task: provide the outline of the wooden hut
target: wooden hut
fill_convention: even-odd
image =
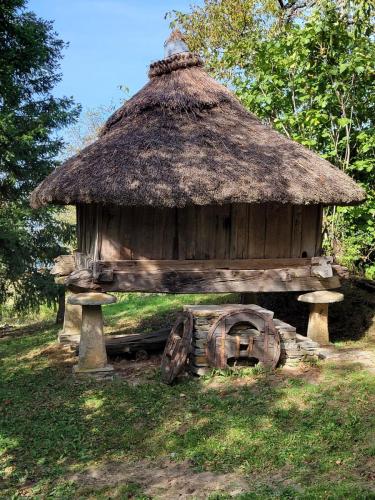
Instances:
[[[76,290],[170,292],[238,292],[319,290],[339,287],[338,267],[331,266],[330,259],[321,259],[322,210],[324,206],[358,204],[364,199],[364,192],[350,177],[308,149],[273,130],[244,108],[230,91],[207,74],[199,57],[189,52],[178,32],[173,34],[166,44],[166,58],[150,65],[148,83],[109,118],[96,141],[60,166],[43,181],[32,194],[31,205],[36,208],[49,203],[77,205],[78,253],[64,264],[67,285]]]

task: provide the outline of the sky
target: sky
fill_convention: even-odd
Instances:
[[[53,20],[55,29],[59,35],[69,46],[64,52],[64,58],[61,63],[62,82],[55,87],[54,94],[58,96],[71,96],[87,110],[118,103],[124,95],[119,88],[120,84],[129,88],[131,96],[147,82],[147,73],[150,62],[163,58],[163,44],[169,33],[169,20],[164,18],[166,13],[173,10],[188,11],[193,0],[29,0],[28,8],[44,19]],[[193,4],[201,4],[201,0],[194,0]]]

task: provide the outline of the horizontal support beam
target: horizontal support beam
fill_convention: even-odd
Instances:
[[[304,267],[262,270],[223,270],[219,269],[203,271],[186,270],[142,271],[127,272],[123,271],[114,271],[112,282],[93,283],[89,270],[73,272],[66,281],[67,285],[75,289],[95,289],[104,291],[186,293],[270,292],[322,290],[340,287],[340,280],[335,276],[328,278],[322,278],[318,276],[311,276],[311,266]]]
[[[221,269],[226,270],[259,270],[276,269],[311,265],[312,258],[278,258],[276,259],[235,259],[193,260],[123,260],[109,261],[101,260],[97,262],[103,270],[110,269],[114,271],[127,271],[132,272],[145,271],[149,272],[160,271],[202,271],[217,270]]]

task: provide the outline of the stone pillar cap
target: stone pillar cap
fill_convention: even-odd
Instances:
[[[85,293],[81,293],[72,295],[68,297],[67,301],[69,304],[87,306],[95,306],[109,304],[117,302],[116,297],[112,295],[104,293],[92,292]]]
[[[323,290],[325,291],[317,291],[304,294],[298,297],[298,301],[315,304],[327,304],[331,303],[340,302],[344,299],[344,295],[342,293]]]

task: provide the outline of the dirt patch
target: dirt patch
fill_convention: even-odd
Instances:
[[[353,278],[349,280],[343,280],[340,291],[344,294],[344,301],[339,303],[333,304],[329,307],[329,322],[330,338],[332,342],[345,340],[346,341],[350,340],[357,341],[366,337],[375,337],[375,323],[374,319],[375,301],[375,294],[373,291],[364,289],[358,285],[358,280]],[[300,293],[289,292],[287,293],[258,293],[258,305],[274,311],[276,317],[296,327],[298,333],[306,335],[308,322],[309,310],[306,304],[298,301],[297,298]]]
[[[75,349],[67,345],[59,344],[57,343],[52,345],[41,351],[40,355],[47,357],[49,362],[51,366],[55,366],[61,368],[70,368],[77,362],[77,358],[75,353]]]
[[[375,374],[375,352],[367,350],[357,349],[356,348],[338,349],[332,346],[325,348],[321,348],[320,351],[325,357],[328,361],[332,361],[338,363],[354,363],[359,364],[363,368],[370,372]]]
[[[69,478],[83,487],[88,488],[100,489],[109,486],[118,486],[122,484],[133,483],[140,485],[145,494],[153,498],[161,498],[165,500],[188,499],[205,499],[210,493],[221,492],[233,496],[238,495],[248,490],[248,483],[244,477],[236,473],[222,474],[217,474],[210,472],[194,472],[188,462],[177,463],[166,461],[155,464],[145,460],[137,463],[108,463],[98,466],[91,467],[84,472],[73,476]]]
[[[136,385],[147,382],[148,380],[153,379],[160,366],[161,360],[161,355],[157,354],[148,356],[146,352],[144,357],[138,356],[134,359],[120,358],[110,359],[109,361],[115,369],[117,376],[124,379],[129,383],[133,385]]]
[[[311,383],[319,383],[321,376],[321,368],[312,366],[308,364],[301,363],[294,367],[283,367],[273,372],[266,375],[268,383],[278,385],[283,381],[295,378]],[[218,376],[213,378],[207,382],[205,388],[210,389],[224,389],[229,386],[234,388],[241,387],[251,387],[256,385],[260,377],[248,375],[250,376],[233,377],[227,378]]]

